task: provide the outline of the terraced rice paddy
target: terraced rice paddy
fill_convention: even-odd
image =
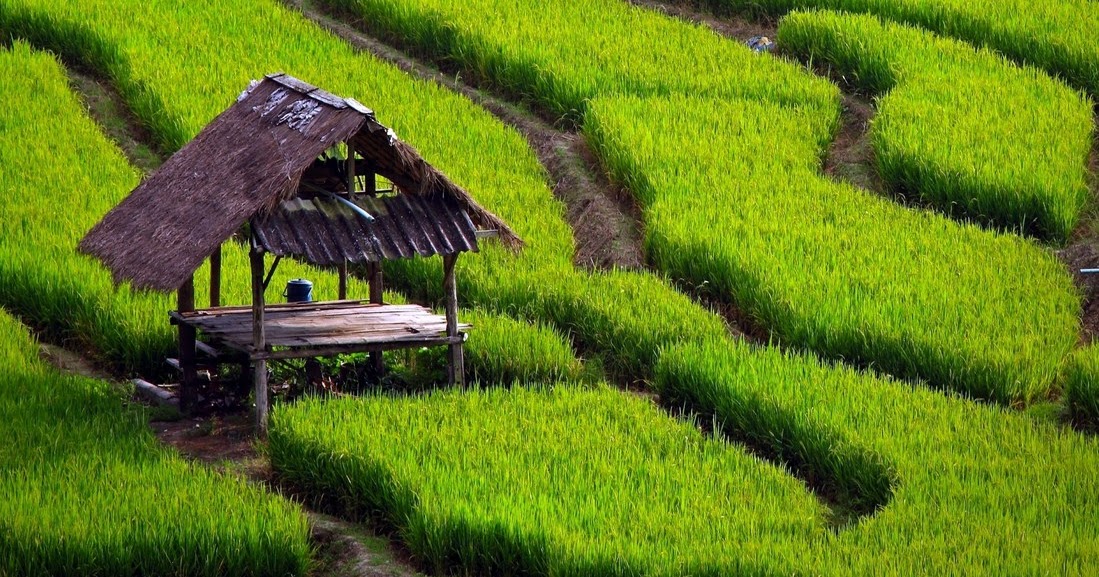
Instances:
[[[794,62],[756,54],[708,31],[615,0],[444,3],[431,0],[331,0],[381,35],[585,133],[609,173],[642,205],[648,261],[658,272],[580,272],[572,267],[572,237],[542,167],[520,135],[468,101],[360,53],[273,1],[218,3],[0,0],[0,30],[107,76],[162,149],[177,150],[254,78],[279,69],[361,102],[526,239],[519,256],[493,247],[458,264],[463,306],[474,305],[469,368],[485,389],[305,402],[275,410],[268,457],[279,476],[346,517],[368,520],[394,532],[420,568],[436,573],[604,575],[1095,573],[1099,568],[1099,447],[1093,437],[1007,408],[1065,396],[1065,412],[1085,428],[1096,421],[1096,354],[1080,348],[1080,294],[1048,248],[1011,232],[1018,230],[1057,242],[1067,239],[1081,213],[1090,124],[1087,99],[1046,76],[957,43],[869,18],[801,12],[780,24],[783,47],[858,74],[866,89],[883,93],[875,126],[878,154],[918,133],[966,140],[985,117],[1002,146],[904,150],[878,160],[885,180],[920,189],[929,204],[966,201],[950,216],[983,219],[1006,232],[992,231],[827,180],[818,171],[841,116],[838,88]],[[301,574],[307,563],[306,527],[295,507],[252,486],[164,455],[101,384],[56,375],[40,366],[22,329],[0,318],[0,339],[16,352],[0,358],[0,412],[41,425],[57,409],[67,415],[49,428],[71,435],[74,458],[41,427],[14,428],[17,441],[0,459],[25,464],[0,473],[0,517],[16,520],[0,536],[0,573]],[[138,182],[139,175],[81,111],[56,62],[17,44],[0,95],[34,104],[0,111],[0,177],[10,224],[0,236],[0,301],[50,338],[76,340],[116,367],[140,371],[156,364],[173,342],[164,317],[172,299],[111,286],[107,272],[71,251],[81,234]],[[387,278],[412,298],[434,301],[442,294],[437,262],[406,261],[387,266]],[[691,286],[762,327],[769,346],[732,339],[723,320],[674,287]],[[51,517],[27,512],[59,495],[88,495],[100,520],[87,525],[65,504]],[[663,405],[604,385],[559,384],[602,372],[652,392]],[[969,162],[1021,158],[1019,172],[944,177]],[[989,86],[1028,103],[1026,114],[1010,116],[1008,99],[953,107]],[[180,496],[161,508],[137,507],[121,489],[136,486]],[[335,291],[331,274],[283,264],[280,274],[315,278],[322,297]],[[244,275],[244,250],[230,245],[225,270]],[[246,302],[244,278],[231,277],[228,300]],[[940,128],[920,118],[922,109],[957,119]],[[911,177],[905,167],[922,162],[934,169]],[[5,397],[39,399],[41,406],[2,402]],[[973,81],[946,86],[945,72]],[[210,506],[194,510],[196,486]],[[167,534],[165,519],[188,519]]]

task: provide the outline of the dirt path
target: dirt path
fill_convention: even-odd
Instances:
[[[764,36],[774,40],[777,32],[777,21],[763,20],[753,20],[733,15],[719,16],[693,5],[688,6],[681,3],[666,3],[653,0],[626,0],[629,4],[648,9],[681,20],[704,26],[723,36],[742,42],[757,36]]]
[[[328,13],[309,0],[282,0],[290,7],[300,12],[307,18],[355,47],[395,66],[416,77],[433,82],[466,97],[521,133],[527,140],[549,175],[549,183],[555,196],[566,205],[566,218],[572,228],[576,250],[573,261],[579,267],[605,269],[615,267],[625,269],[639,269],[644,267],[644,260],[640,211],[631,195],[610,183],[601,169],[593,152],[583,137],[576,133],[558,129],[533,113],[464,82],[372,37],[334,15]]]
[[[75,93],[79,95],[89,114],[101,127],[111,140],[115,142],[123,152],[131,164],[145,173],[149,173],[161,165],[165,156],[155,149],[151,136],[140,124],[109,81],[84,68],[65,62],[65,69],[68,73],[70,85]]]

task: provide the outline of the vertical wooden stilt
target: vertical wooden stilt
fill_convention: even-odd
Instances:
[[[376,178],[376,170],[372,162],[368,163],[369,168],[364,175],[365,180],[364,191],[368,196],[376,196],[377,189]]]
[[[446,314],[446,328],[448,337],[454,338],[458,336],[458,308],[455,266],[458,257],[458,253],[443,256],[444,270],[444,290]],[[449,345],[448,366],[448,380],[450,384],[464,387],[464,355],[461,343],[453,343]]]
[[[210,301],[210,307],[220,307],[221,283],[221,271],[222,249],[220,245],[210,256],[210,289],[209,293]]]
[[[373,262],[368,264],[369,299],[372,304],[383,304],[383,284],[382,267],[380,262]],[[384,370],[384,360],[382,352],[378,351],[374,351],[369,354],[370,363],[376,375],[381,375]]]
[[[343,300],[347,299],[348,262],[345,258],[338,266],[338,299]]]
[[[264,255],[261,248],[253,247],[250,253],[250,259],[252,283],[253,329],[253,350],[257,353],[263,353],[266,347],[265,338],[264,315],[264,292],[263,288],[264,274]],[[253,372],[256,412],[255,432],[258,437],[265,437],[267,432],[268,414],[268,396],[266,359],[255,359]]]
[[[179,360],[181,372],[180,393],[180,409],[188,415],[195,407],[197,403],[196,332],[192,326],[180,322],[178,326],[179,346]],[[179,313],[189,312],[195,310],[194,297],[194,279],[192,275],[177,289],[177,309]]]
[[[345,170],[347,178],[346,187],[347,185],[347,198],[352,199],[354,194],[356,191],[355,180],[356,176],[355,171],[355,149],[352,143],[349,140],[346,144],[347,148],[347,157],[345,166]]]

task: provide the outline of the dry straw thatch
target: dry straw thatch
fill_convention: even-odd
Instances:
[[[302,174],[319,155],[338,143],[349,141],[363,157],[372,160],[378,174],[392,181],[402,193],[427,198],[449,197],[457,202],[480,229],[496,229],[503,244],[516,249],[523,243],[503,221],[477,204],[469,194],[428,163],[413,149],[376,120],[372,112],[351,100],[346,100],[280,73],[256,83],[105,216],[80,242],[78,249],[101,260],[110,269],[116,282],[129,281],[134,287],[170,291],[179,287],[221,243],[229,238],[253,217],[266,215],[297,192]]]

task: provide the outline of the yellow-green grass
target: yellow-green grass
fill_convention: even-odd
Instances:
[[[983,399],[1027,402],[1046,395],[1077,338],[1079,303],[1071,279],[1053,255],[1029,241],[956,223],[935,213],[904,208],[871,193],[824,179],[816,167],[829,126],[813,112],[748,101],[716,101],[683,96],[664,99],[622,97],[592,101],[585,130],[613,174],[638,194],[646,210],[649,258],[674,276],[709,285],[720,297],[737,304],[785,343],[892,374],[921,379]]]
[[[993,52],[906,26],[883,22],[873,16],[820,11],[791,13],[781,21],[777,38],[782,49],[834,71],[878,97],[871,133],[878,172],[891,189],[951,215],[1061,243],[1071,235],[1089,195],[1087,165],[1094,131],[1091,100],[1034,68],[1019,68]]]
[[[357,52],[275,2],[220,4],[218,10],[169,2],[87,2],[58,4],[24,0],[0,1],[0,29],[53,49],[112,78],[122,96],[168,151],[180,147],[235,98],[248,79],[281,69],[337,93],[355,97],[379,111],[380,118],[486,206],[507,221],[528,243],[519,256],[486,242],[481,253],[459,259],[459,292],[461,301],[526,320],[551,322],[585,349],[597,349],[613,372],[642,375],[650,369],[660,344],[685,335],[721,334],[724,324],[651,275],[620,272],[588,275],[572,268],[573,240],[561,208],[546,184],[544,171],[522,137],[464,98],[449,93],[432,84],[412,80],[393,67]],[[168,297],[138,297],[161,299],[147,308],[131,305],[126,290],[89,309],[122,319],[94,334],[122,335],[112,339],[154,364],[172,339],[162,314],[172,306]],[[39,215],[31,221],[35,239],[44,233],[53,204],[40,199],[41,190],[56,191],[56,176],[41,167],[72,151],[71,147],[51,145],[50,137],[80,143],[93,137],[88,129],[77,134],[40,125],[19,138],[43,143],[37,154],[26,154],[26,167],[18,171],[39,179],[22,184],[21,200]],[[89,191],[81,200],[89,205],[68,215],[80,221],[59,238],[56,259],[66,259],[81,235],[134,185],[137,176],[130,174],[116,182],[99,182],[70,187]],[[28,277],[22,290],[21,310],[52,302],[36,295],[59,283],[72,300],[110,292],[108,276],[89,260],[81,259],[88,272],[74,273],[72,267],[40,281]],[[387,279],[413,296],[440,299],[441,265],[434,259],[387,263]],[[316,280],[318,298],[334,295],[334,278],[284,262],[273,284],[277,287],[288,278],[305,275]],[[41,311],[42,320],[66,327],[81,326],[60,312],[74,309],[68,304]],[[247,302],[247,281],[227,279],[228,302]],[[235,249],[225,256],[227,275],[246,272],[244,253]],[[508,342],[507,329],[522,326],[505,320],[498,324],[480,323],[471,337],[502,326],[497,343]],[[159,333],[154,347],[127,330],[140,326]],[[11,260],[35,260],[29,244],[18,243]],[[101,165],[109,161],[97,153],[76,153]],[[67,158],[67,166],[84,169],[81,158]],[[255,34],[254,30],[280,30],[279,34]],[[357,285],[351,294],[364,294]],[[518,340],[537,338],[530,333]]]
[[[142,413],[126,406],[120,394],[107,383],[74,376],[63,376],[39,360],[38,348],[24,327],[0,309],[0,435],[4,440],[0,445],[0,575],[271,575],[305,575],[311,555],[308,522],[299,507],[238,477],[220,474],[187,462],[159,445],[148,429]],[[0,61],[17,60],[32,69],[46,59],[18,45],[13,53],[0,53]]]
[[[648,401],[602,386],[590,389],[561,385],[539,389],[495,389],[436,393],[429,396],[306,401],[273,413],[269,454],[280,476],[325,498],[349,518],[376,518],[397,532],[418,564],[436,574],[548,575],[667,575],[790,574],[797,549],[825,537],[824,511],[803,486],[781,470],[721,441],[703,436],[693,424],[672,419]]]
[[[933,385],[1004,401],[1027,401],[1048,393],[1076,330],[1076,294],[1065,274],[1056,270],[1044,252],[915,211],[887,209],[878,199],[851,191],[836,196],[817,189],[837,190],[817,177],[817,165],[834,133],[839,112],[838,90],[789,64],[715,37],[712,32],[613,1],[515,3],[370,0],[327,0],[329,4],[353,13],[370,31],[399,41],[553,111],[564,113],[561,86],[583,91],[582,127],[609,170],[645,202],[656,193],[677,200],[645,211],[648,257],[669,275],[695,283],[722,282],[723,297],[753,312],[766,330],[790,344],[808,347],[823,354],[930,380]],[[779,137],[750,135],[711,139],[709,106],[740,99],[769,101],[779,107],[800,109],[807,129]],[[849,264],[840,268],[787,258],[780,273],[785,285],[761,284],[738,264],[716,263],[737,234],[773,239],[775,247],[762,249],[778,260],[790,244],[799,244],[797,254],[812,253]],[[785,214],[778,205],[785,199],[832,214],[889,213],[887,221],[860,219],[869,231],[850,231],[817,240],[818,233],[783,226],[784,219],[811,220],[814,214]],[[662,227],[673,219],[707,263],[696,261],[691,272],[670,263],[687,257],[660,251]],[[752,174],[756,157],[780,156],[793,148],[801,152],[796,173],[781,170],[751,181],[722,174]],[[855,257],[832,252],[838,242],[858,244],[870,232],[880,239],[918,239],[919,246],[891,252],[871,241],[853,249]],[[946,264],[928,264],[925,254],[948,255],[959,271],[937,276],[937,289],[911,280]],[[1037,272],[1049,296],[1001,275],[1006,262]],[[1013,247],[1014,255],[1002,261],[956,243],[962,241]],[[815,301],[799,294],[801,284],[831,285],[839,302]],[[662,155],[676,155],[676,166],[632,153],[630,148],[659,148]],[[1078,211],[1057,208],[1053,226],[1062,232]],[[697,110],[679,110],[659,104],[671,93],[692,96],[674,102]],[[1028,327],[1009,319],[1032,318],[1037,309],[1051,313],[1046,320]],[[1019,335],[989,321],[1001,313],[1010,326],[1025,326]],[[1072,180],[1062,192],[1073,207],[1080,192]],[[754,194],[752,207],[729,206],[725,201]],[[1068,159],[1072,179],[1084,175],[1079,159]],[[614,128],[596,129],[606,121],[594,115],[617,115]],[[755,285],[751,298],[728,287]],[[943,197],[969,191],[953,184]],[[861,311],[859,316],[833,314],[836,309]],[[633,156],[628,164],[611,158],[622,153]],[[968,355],[949,353],[961,342]],[[779,319],[798,316],[797,328]],[[628,125],[628,138],[618,134],[619,124]],[[1031,217],[1012,213],[1015,220],[1026,223]],[[744,214],[766,215],[759,220],[741,218]],[[609,110],[626,101],[629,110]],[[696,50],[722,55],[718,61]],[[647,111],[650,100],[660,113]]]
[[[776,17],[795,9],[826,8],[839,11],[874,14],[886,19],[917,26],[980,46],[985,46],[1016,61],[1040,68],[1095,96],[1099,96],[1099,44],[1094,41],[1099,35],[1099,4],[1093,0],[1002,0],[982,1],[960,0],[704,0],[703,4],[725,11],[762,11]]]
[[[774,350],[763,351],[736,340],[674,346],[661,355],[656,385],[666,401],[712,415],[717,429],[781,457],[809,478],[821,473],[825,491],[854,488],[884,506],[874,515],[837,530],[829,529],[826,511],[799,485],[719,439],[704,439],[691,424],[669,419],[645,400],[600,388],[584,390],[565,385],[540,389],[480,390],[415,397],[314,400],[280,408],[273,416],[270,456],[280,475],[323,499],[347,517],[377,519],[400,535],[418,564],[437,573],[569,575],[640,575],[817,574],[842,575],[1033,574],[1088,575],[1099,569],[1099,530],[1092,521],[1099,512],[1099,446],[1094,441],[1002,409],[942,395]]]
[[[1071,419],[1076,426],[1099,433],[1099,345],[1093,344],[1077,350],[1066,365],[1065,404]]]
[[[825,108],[839,100],[835,88],[795,67],[771,58],[759,58],[703,27],[686,24],[618,0],[555,0],[543,2],[497,2],[490,0],[470,0],[458,3],[445,0],[323,0],[324,4],[363,17],[358,21],[372,32],[461,69],[462,73],[534,104],[556,118],[575,123],[582,121],[587,100],[598,94],[616,93],[645,94],[689,93],[723,97],[760,98],[785,103],[816,103]]]
[[[107,271],[98,263],[75,253],[76,244],[84,233],[139,182],[139,176],[116,147],[84,113],[82,106],[69,89],[62,68],[51,58],[38,57],[31,67],[16,59],[8,59],[0,66],[8,79],[0,91],[5,98],[18,99],[33,95],[34,105],[8,108],[0,112],[0,205],[7,222],[0,240],[0,302],[16,311],[22,319],[49,334],[51,339],[77,342],[92,348],[103,361],[126,373],[158,374],[175,341],[172,328],[167,321],[167,311],[175,308],[173,296],[115,287]],[[508,341],[527,343],[535,347],[512,354],[513,363],[564,377],[570,375],[576,362],[559,336],[498,316],[479,313],[476,331],[487,339],[475,346],[471,362],[480,362],[493,347],[504,347]],[[228,303],[250,303],[248,255],[239,243],[229,242],[224,253],[223,300]],[[277,301],[280,287],[290,278],[306,277],[315,281],[317,298],[336,298],[336,275],[290,261],[281,263],[266,298]],[[199,304],[207,302],[207,271],[204,266],[195,277]],[[350,295],[366,296],[365,284],[352,280]],[[487,368],[482,373],[515,378],[517,373],[498,374]],[[432,273],[441,278],[441,266],[433,261]],[[528,351],[541,350],[537,360],[527,357]]]
[[[874,516],[844,530],[820,547],[812,547],[804,573],[835,575],[1051,574],[1092,575],[1099,571],[1099,529],[1093,521],[1099,514],[1099,445],[1095,440],[999,407],[975,403],[822,363],[814,359],[725,340],[677,346],[663,352],[655,383],[663,398],[714,416],[718,429],[804,462],[831,467],[836,478],[876,476],[874,469],[858,470],[861,461],[833,462],[836,450],[868,453],[889,466],[894,479],[890,502]]]
[[[484,156],[469,155],[460,145],[469,144],[458,131],[450,129],[446,114],[401,117],[402,121],[419,126],[420,136],[412,143],[429,152],[428,159],[439,166],[445,162],[449,173],[463,172],[458,181],[476,194],[497,194],[499,205],[489,204],[489,208],[502,214],[506,211],[526,212],[532,229],[522,231],[529,244],[522,256],[510,257],[492,249],[481,256],[460,259],[462,294],[491,309],[505,311],[517,317],[547,319],[582,344],[605,352],[613,361],[640,367],[648,374],[659,356],[659,346],[672,346],[677,342],[712,342],[725,332],[719,320],[668,289],[666,284],[651,276],[629,274],[587,275],[571,272],[571,249],[557,250],[571,244],[567,229],[560,217],[560,209],[553,204],[536,163],[519,138],[482,115],[472,115],[481,139],[480,148],[486,150]],[[56,7],[58,16],[46,17],[47,11],[20,3],[27,12],[0,11],[4,27],[19,27],[25,34],[31,24],[35,24],[37,41],[58,46],[77,35],[63,35],[76,29],[97,31],[98,39],[87,49],[90,54],[95,46],[114,46],[109,52],[122,54],[110,69],[120,85],[130,81],[128,99],[141,92],[175,94],[174,109],[152,110],[151,116],[175,114],[182,109],[206,111],[194,117],[208,119],[234,98],[239,88],[227,88],[220,98],[196,99],[208,85],[175,91],[172,82],[161,80],[156,67],[183,67],[196,75],[194,63],[180,64],[177,41],[189,51],[200,49],[170,32],[177,24],[174,8],[147,16],[136,3],[121,6],[82,4],[75,7],[88,9],[83,18],[61,11],[74,9],[68,5]],[[256,66],[255,54],[287,44],[308,45],[309,34],[283,36],[267,41],[274,34],[254,34],[267,27],[248,25],[253,4],[266,16],[286,18],[277,5],[250,3],[232,17],[187,13],[186,25],[203,31],[198,36],[218,36],[227,49],[219,58],[215,49],[192,61],[210,67]],[[922,558],[932,558],[929,572],[949,567],[948,560],[954,551],[967,548],[974,535],[957,542],[953,533],[942,539],[926,528],[935,526],[918,519],[890,515],[889,504],[882,512],[858,525],[876,526],[885,522],[894,524],[891,530],[916,544],[910,556],[896,562],[896,566],[919,569]],[[880,459],[861,458],[872,453],[873,446],[848,444],[844,451],[842,430],[802,427],[811,435],[823,434],[837,453],[803,463],[828,483],[851,489],[856,496],[878,497],[872,492],[844,484],[860,477],[848,475],[832,480],[827,465],[849,461],[851,465],[833,466],[833,471],[879,466],[887,469],[868,478],[894,487],[889,475],[889,454]],[[421,111],[416,108],[426,98],[451,98],[396,75],[383,78],[409,102],[389,101],[374,106],[380,110],[385,103],[398,117],[405,110]],[[1052,459],[1064,458],[1066,465],[1088,472],[1091,466],[1078,458],[1081,444],[1094,453],[1094,447],[1070,435],[1063,441],[1053,443],[1049,453],[1037,453],[1032,461],[1042,465]],[[936,470],[950,467],[951,461],[981,462],[983,455],[944,452],[937,455],[928,454],[928,462],[939,463]],[[1014,511],[1009,509],[999,523],[1040,528],[1030,533],[1029,542],[1044,538],[1043,518],[1012,519]],[[913,398],[911,403],[900,393],[885,400],[918,412],[928,398],[942,398],[927,392]],[[1063,572],[1062,566],[1089,568],[1081,562],[1071,565],[1060,557],[1055,543],[1040,553],[1050,560],[1050,571]],[[998,541],[1002,534],[978,532],[976,537],[992,537],[980,543],[989,551],[1002,550],[1019,551],[1018,547]],[[437,278],[437,262],[423,267],[413,266],[407,271],[413,285],[419,286],[419,278]],[[1034,477],[1041,491],[1068,494],[1061,478]],[[240,49],[232,28],[221,28],[219,22],[226,22],[261,38],[249,40],[251,48]],[[907,428],[894,432],[905,444],[918,445],[925,432]],[[148,38],[149,33],[162,41],[157,54],[149,55],[140,52],[140,38]],[[865,574],[873,573],[875,559],[869,555],[848,560]],[[734,363],[741,359],[734,347],[721,347],[717,354]],[[981,491],[987,484],[984,477],[976,476],[966,491]],[[829,565],[803,564],[803,572],[814,573]],[[1078,499],[1083,512],[1094,506],[1086,494]],[[449,103],[461,112],[471,105],[456,98]],[[363,59],[354,61],[373,74],[372,61]],[[888,560],[909,554],[900,548],[884,557]],[[504,192],[489,186],[494,182],[512,184]],[[830,369],[822,369],[812,377],[826,381]],[[342,44],[325,44],[338,58]],[[166,73],[168,80],[179,80],[185,72]],[[1044,442],[1050,438],[1043,428],[1035,437]],[[326,67],[314,63],[317,75],[325,73]],[[502,152],[493,152],[494,145],[506,142]],[[992,410],[992,421],[1007,416]],[[791,461],[797,453],[778,453]],[[120,49],[133,41],[129,54]],[[701,410],[716,411],[714,402]],[[528,168],[518,169],[510,162],[519,162]],[[1053,516],[1050,523],[1060,523],[1061,516]],[[293,31],[296,24],[287,22],[286,29]],[[297,71],[298,75],[311,80],[311,75]],[[162,3],[148,10],[164,10]],[[204,119],[190,127],[197,131]],[[343,92],[362,99],[356,91]],[[954,421],[944,418],[953,428],[958,426]],[[666,359],[676,351],[672,350],[661,356]],[[932,414],[940,405],[930,404]],[[1018,467],[1029,467],[1032,463],[1019,463]],[[977,572],[980,566],[965,565]],[[920,422],[933,421],[933,414]],[[1075,449],[1062,451],[1067,444]],[[908,388],[892,385],[905,392]],[[960,401],[960,406],[974,406]],[[473,169],[482,166],[481,174]],[[756,522],[767,523],[767,517]]]

